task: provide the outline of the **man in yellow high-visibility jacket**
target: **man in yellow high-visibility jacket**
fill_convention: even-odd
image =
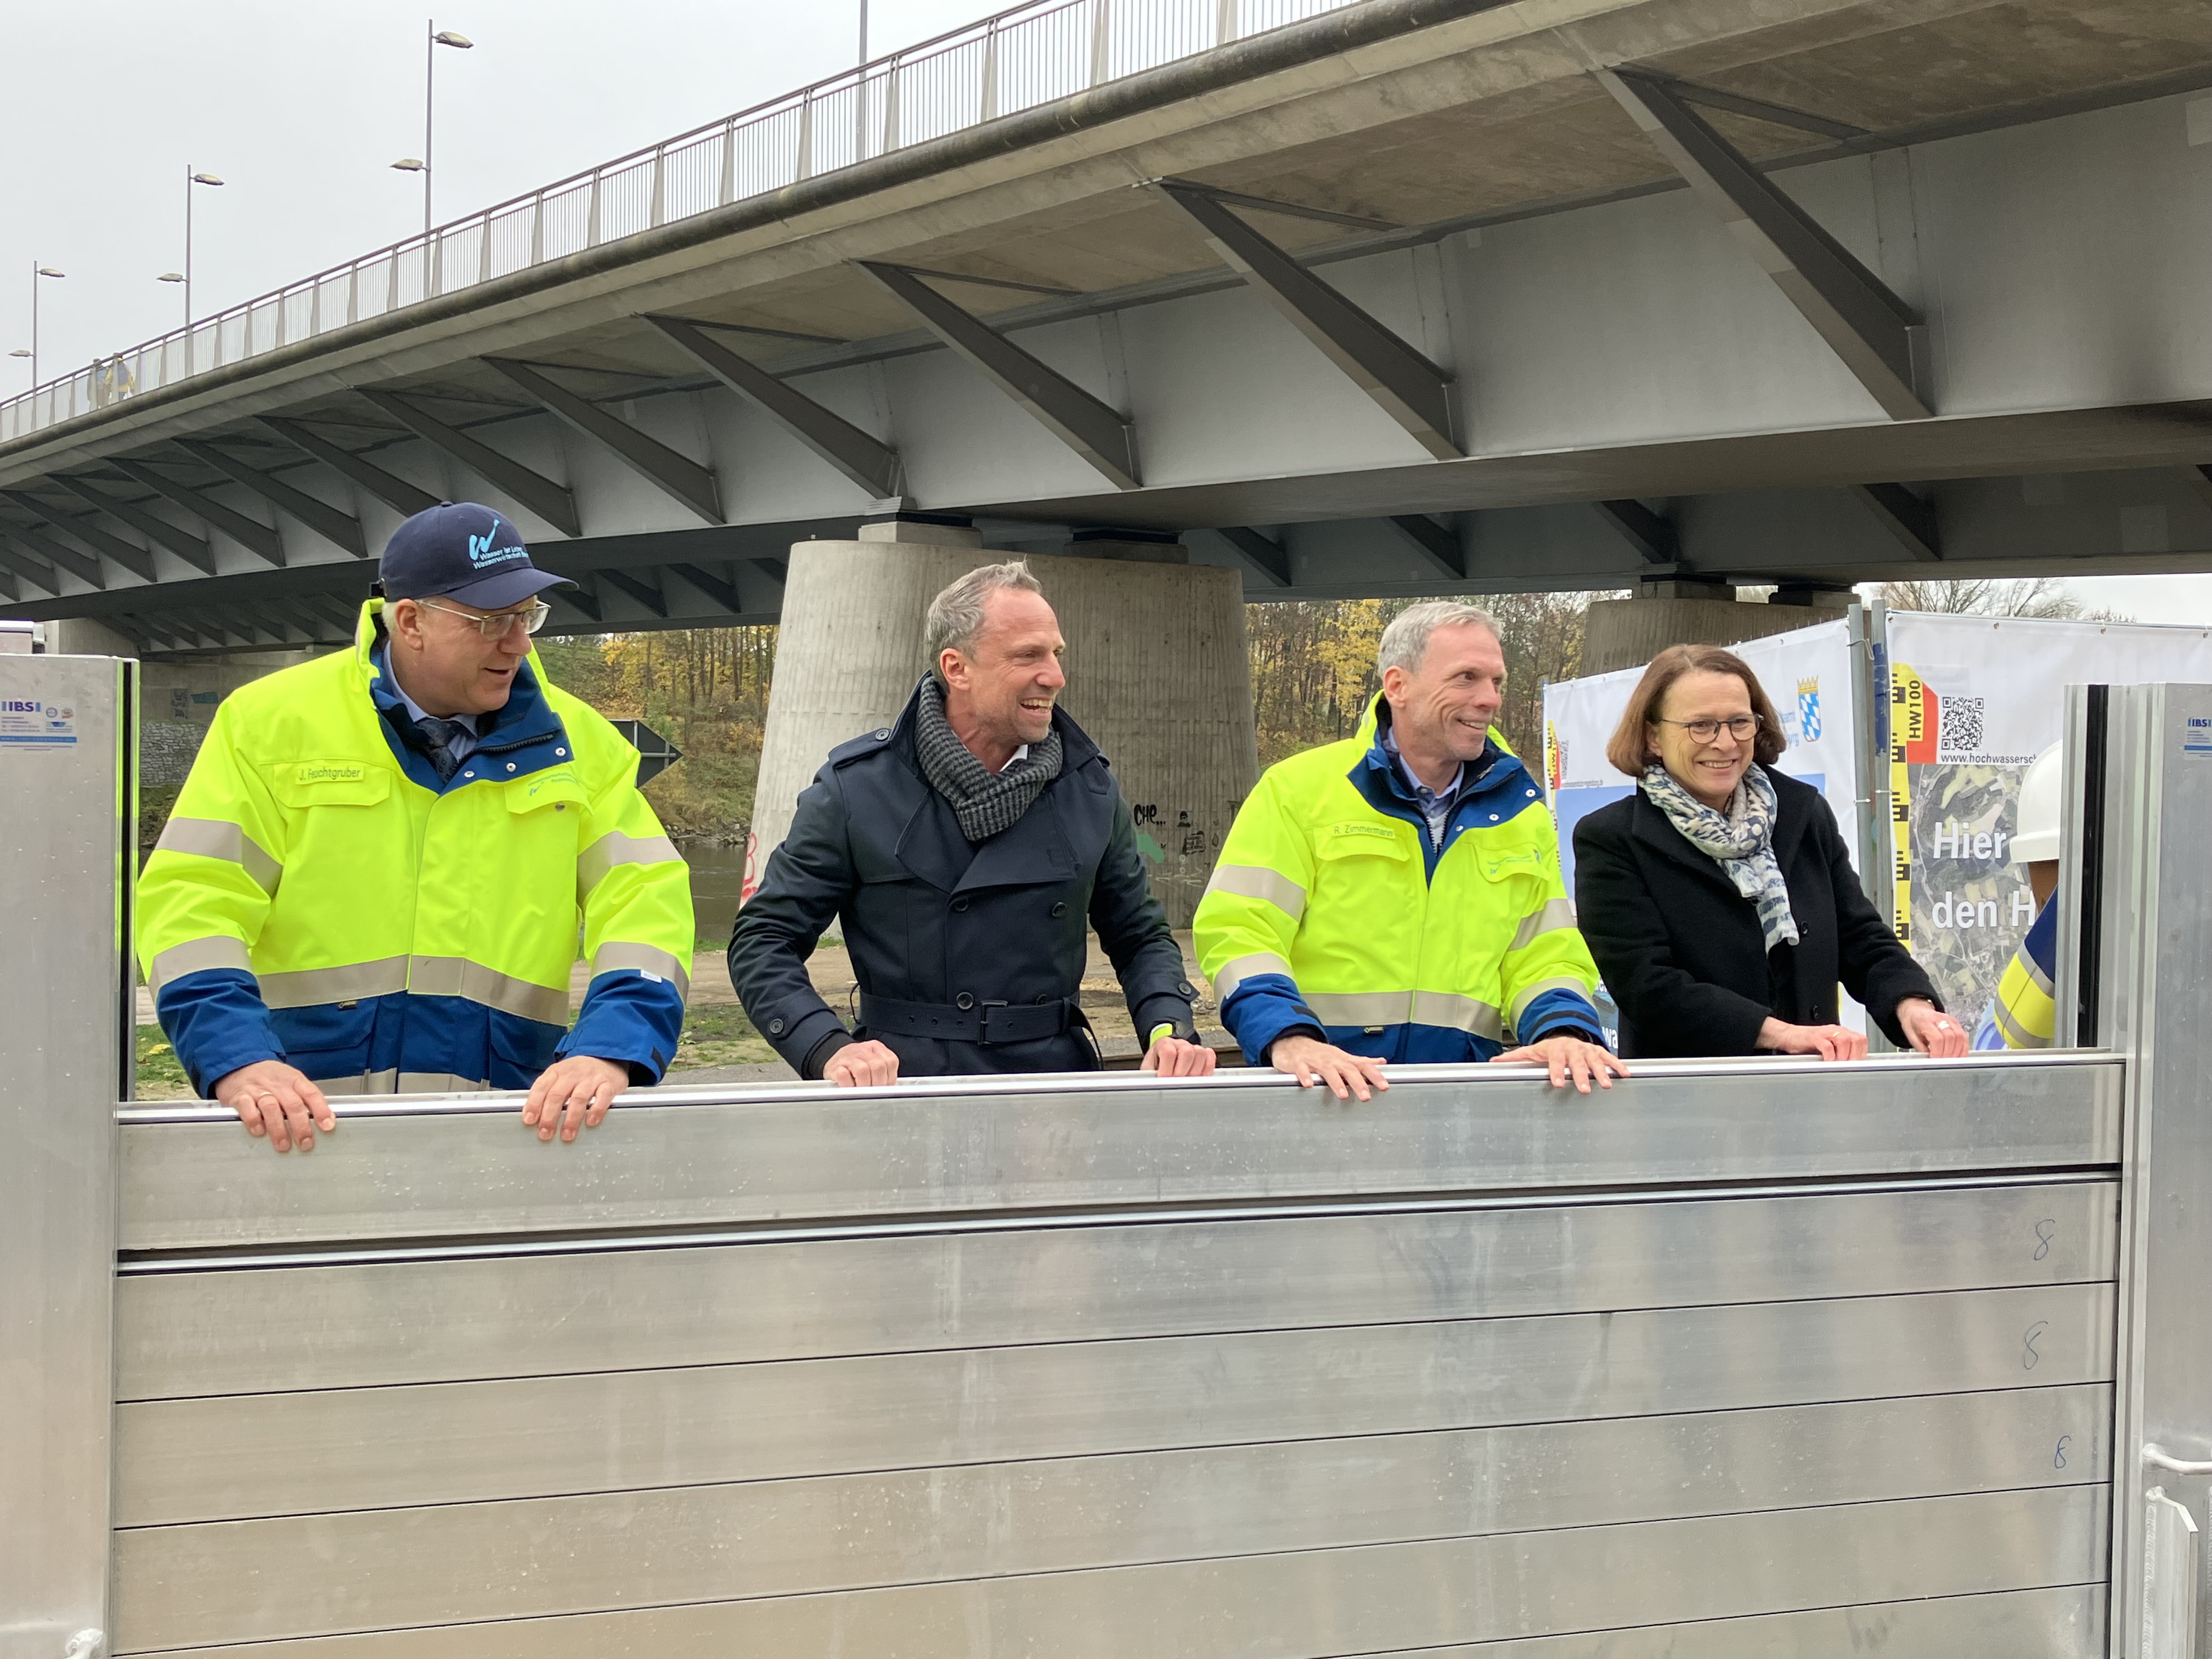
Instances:
[[[161,1021],[196,1090],[228,1105],[280,1152],[336,1127],[328,1095],[529,1088],[522,1118],[544,1139],[574,1140],[631,1083],[657,1081],[677,1049],[695,934],[687,867],[635,784],[638,754],[597,712],[547,682],[529,640],[548,612],[538,594],[565,580],[535,569],[518,533],[489,507],[445,502],[403,523],[382,556],[380,590],[362,609],[355,647],[254,682],[224,701],[138,885],[137,948]],[[574,1025],[568,1024],[569,975],[580,945],[592,975]]]
[[[1474,605],[1437,600],[1408,608],[1386,629],[1377,652],[1382,689],[1357,738],[1304,752],[1271,767],[1238,813],[1194,920],[1195,944],[1228,1028],[1251,1060],[1328,1085],[1340,1098],[1385,1086],[1385,1062],[1532,1061],[1547,1066],[1553,1085],[1604,1085],[1627,1070],[1607,1048],[1592,1000],[1598,977],[1561,881],[1554,825],[1528,773],[1490,729],[1502,702],[1505,666],[1494,623]]]

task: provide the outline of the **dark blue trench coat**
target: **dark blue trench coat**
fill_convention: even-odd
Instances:
[[[837,747],[799,800],[787,836],[769,860],[758,890],[738,915],[727,956],[732,984],[753,1024],[803,1077],[817,1078],[835,1050],[856,1038],[882,1041],[899,1055],[901,1076],[1088,1070],[1097,1063],[1076,1005],[1087,951],[1086,925],[1094,927],[1117,971],[1139,1034],[1166,1022],[1189,1037],[1194,993],[1158,902],[1151,896],[1132,818],[1103,753],[1062,710],[1053,716],[1063,745],[1063,770],[1012,828],[976,845],[967,841],[949,804],[923,778],[915,753],[917,691],[894,725]],[[859,1024],[851,1032],[811,987],[805,963],[833,918],[839,925],[860,988]]]

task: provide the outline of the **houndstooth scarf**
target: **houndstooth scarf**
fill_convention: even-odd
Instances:
[[[1754,902],[1767,949],[1799,939],[1785,881],[1771,845],[1778,799],[1772,782],[1757,763],[1748,767],[1724,815],[1697,800],[1660,764],[1649,765],[1640,782],[1644,794],[1694,848],[1717,860],[1740,895]]]
[[[916,755],[925,778],[952,806],[963,835],[972,843],[980,842],[1013,826],[1062,769],[1062,738],[1055,726],[1041,742],[1030,745],[1028,757],[995,775],[988,770],[951,728],[945,710],[944,692],[933,675],[925,675],[921,684],[915,728]]]

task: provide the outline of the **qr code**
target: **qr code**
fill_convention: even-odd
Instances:
[[[1984,697],[1951,697],[1942,699],[1940,704],[1941,722],[1938,748],[1941,752],[1978,752],[1984,747]]]

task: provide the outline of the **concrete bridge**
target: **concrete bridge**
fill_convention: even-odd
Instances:
[[[1023,12],[590,176],[476,218],[25,398],[0,415],[0,600],[9,616],[92,618],[150,653],[333,641],[398,516],[441,496],[500,504],[580,589],[554,624],[569,631],[775,619],[791,545],[897,512],[973,522],[985,546],[1053,550],[1093,538],[1236,570],[1249,599],[1760,580],[1818,588],[1887,575],[2212,568],[2212,12],[2183,1],[1975,0],[1368,0],[1215,46],[1261,7],[1185,0],[1195,33],[1149,46],[1102,0]],[[1048,24],[1091,46],[1068,96],[1018,70]]]

